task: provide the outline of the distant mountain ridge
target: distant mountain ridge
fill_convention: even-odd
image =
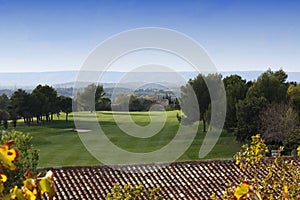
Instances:
[[[32,88],[39,84],[47,84],[56,87],[72,87],[76,81],[79,71],[56,71],[52,72],[37,72],[15,73],[0,73],[0,88],[3,89],[26,88]],[[103,73],[100,84],[102,84],[106,87],[114,87],[116,83],[123,82],[119,85],[123,87],[127,85],[134,85],[134,83],[144,83],[155,82],[163,84],[178,86],[183,84],[190,79],[196,77],[199,73],[195,71],[177,72],[179,73],[171,72],[133,72],[128,75],[127,72],[108,71]],[[243,79],[250,80],[256,80],[258,76],[264,72],[262,71],[225,71],[220,73],[225,77],[232,74],[236,74],[240,75]],[[293,81],[300,82],[300,72],[287,72],[289,81]]]

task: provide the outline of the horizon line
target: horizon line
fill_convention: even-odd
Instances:
[[[0,74],[4,74],[21,73],[48,73],[67,72],[79,72],[82,70],[71,69],[69,70],[63,70],[45,71],[0,71]],[[267,70],[260,69],[262,70],[256,69],[252,69],[254,70],[221,70],[215,71],[220,73],[225,72],[263,72]],[[134,71],[132,72],[138,73],[142,73],[157,72],[165,73],[168,72],[197,72],[197,70],[192,71],[190,70],[182,70],[177,71]],[[112,70],[104,71],[105,72],[113,72],[126,73],[131,72],[133,71],[124,71]],[[288,73],[296,72],[300,72],[300,71],[285,71],[284,69],[282,70]],[[93,72],[97,70],[95,70],[86,70],[83,72]],[[275,70],[271,68],[272,71],[276,71],[279,69],[275,69]],[[205,72],[211,72],[209,71],[202,71]]]

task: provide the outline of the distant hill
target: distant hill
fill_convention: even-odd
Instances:
[[[46,84],[59,87],[69,87],[73,86],[76,80],[78,75],[78,71],[59,71],[57,72],[37,72],[15,73],[0,73],[0,88],[4,89],[11,88],[27,88],[34,87],[39,84]],[[165,82],[176,83],[181,83],[176,79],[172,78],[174,74],[170,73],[141,72],[130,73],[130,77],[126,77],[126,72],[110,72],[104,72],[104,73],[101,79],[101,84],[105,84],[108,85],[113,86],[125,77],[126,80],[124,82],[128,83],[133,82],[143,82],[151,77],[152,77],[153,81]],[[195,73],[191,72],[192,74],[191,76],[189,72],[184,72],[184,78],[189,77],[193,77]],[[87,75],[94,72],[86,72]]]
[[[137,86],[135,85],[147,84],[149,88],[149,83],[154,83],[163,85],[165,87],[177,87],[186,83],[186,81],[197,76],[198,72],[179,72],[179,74],[170,72],[136,72],[128,74],[125,72],[120,72],[108,71],[103,74],[100,84],[102,84],[106,87],[115,87],[116,83],[123,82],[117,87],[122,87],[133,88]],[[64,88],[73,87],[75,82],[78,75],[78,71],[59,71],[55,72],[49,72],[15,73],[0,73],[0,89],[13,89],[17,88],[30,89],[34,88],[37,84],[47,84],[53,86],[57,88]],[[247,80],[255,80],[264,71],[225,71],[221,73],[224,77],[233,74],[237,74]],[[288,80],[293,81],[300,82],[300,72],[287,72],[289,76]],[[85,85],[84,83],[81,85]]]
[[[15,73],[0,73],[0,88],[29,88],[34,87],[39,84],[44,84],[53,85],[61,83],[72,82],[70,81],[74,82],[75,78],[76,77],[78,72],[76,71],[63,71],[59,72],[37,72]]]

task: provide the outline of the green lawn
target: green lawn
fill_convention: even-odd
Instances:
[[[14,130],[30,133],[33,137],[33,141],[34,147],[40,150],[40,158],[39,167],[56,166],[83,165],[95,165],[100,164],[86,149],[79,138],[78,133],[71,129],[75,127],[71,114],[69,118],[71,120],[67,123],[64,119],[64,114],[59,117],[61,118],[41,125],[24,126],[20,120],[16,129]],[[167,119],[161,131],[149,138],[135,138],[124,133],[118,126],[115,121],[111,112],[97,112],[97,116],[103,131],[110,140],[116,145],[127,151],[134,152],[151,152],[161,148],[168,144],[175,136],[179,126],[176,116],[176,111],[169,111],[167,114]],[[211,159],[230,158],[239,150],[241,145],[235,141],[233,134],[224,131],[213,149],[204,159]],[[202,131],[202,125],[200,124],[196,137],[190,146],[182,156],[177,160],[192,160],[199,159],[198,156],[199,150],[205,135]],[[131,112],[130,116],[138,125],[147,127],[150,122],[149,112]],[[114,114],[120,118],[123,126],[131,127],[126,120],[129,114],[123,112],[119,112]],[[159,123],[161,112],[151,112],[152,119],[152,123]],[[91,118],[91,113],[82,111],[80,119],[88,122]],[[93,132],[89,133],[81,133],[84,134],[93,134]]]

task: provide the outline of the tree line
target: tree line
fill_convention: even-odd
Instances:
[[[66,115],[66,121],[68,121],[68,117],[72,110],[77,111],[88,111],[92,112],[100,110],[111,110],[112,103],[110,99],[106,96],[102,85],[90,84],[77,93],[75,97],[58,96],[58,92],[53,87],[46,85],[39,85],[31,92],[27,92],[23,89],[19,89],[13,92],[10,98],[5,94],[0,95],[0,122],[7,130],[8,126],[8,121],[11,120],[14,127],[17,125],[17,120],[22,118],[25,124],[30,125],[33,123],[41,123],[45,121],[52,121],[54,115],[59,116],[60,112],[64,112]],[[138,97],[134,95],[119,95],[114,105],[114,110],[123,110],[124,104],[128,105],[130,111],[148,111],[155,102],[151,101],[149,98],[143,97]],[[169,109],[180,109],[178,99],[172,100],[170,95],[166,94],[167,95],[163,98],[170,99]]]
[[[210,74],[206,75],[200,74],[194,79],[190,79],[187,85],[181,87],[181,102],[188,101],[190,94],[188,91],[188,86],[191,86],[197,97],[200,110],[200,116],[195,115],[194,110],[187,107],[181,107],[184,114],[182,121],[186,123],[192,123],[198,120],[203,120],[203,131],[206,132],[207,128],[206,124],[210,122],[211,102],[218,99],[218,89],[223,83],[226,93],[226,114],[224,128],[230,131],[234,131],[237,140],[242,142],[249,141],[253,135],[260,134],[266,142],[272,149],[276,149],[283,144],[286,148],[286,152],[296,148],[300,143],[300,130],[299,126],[300,108],[300,84],[287,81],[288,75],[281,69],[277,71],[273,71],[270,69],[262,73],[255,81],[248,81],[237,75],[231,75],[224,78],[219,74]],[[210,94],[206,83],[213,86],[214,94]]]
[[[39,85],[30,93],[29,93],[22,89],[19,89],[14,92],[10,98],[5,94],[0,95],[0,121],[6,129],[8,126],[8,120],[11,120],[14,127],[17,125],[17,120],[23,118],[25,124],[30,125],[35,121],[36,123],[40,123],[44,121],[49,121],[53,120],[53,115],[57,114],[58,116],[60,112],[66,112],[66,120],[68,120],[68,115],[72,110],[72,98],[63,96],[58,96],[56,91],[53,87],[46,85]]]
[[[74,98],[63,96],[58,96],[56,90],[52,87],[48,85],[39,85],[30,93],[22,89],[19,89],[14,92],[13,93],[10,98],[5,94],[0,95],[0,122],[7,130],[8,126],[8,120],[11,120],[14,127],[17,125],[17,120],[22,118],[25,124],[30,125],[33,123],[37,123],[38,124],[47,121],[52,121],[55,114],[59,117],[60,112],[64,112],[66,115],[66,121],[68,121],[68,117],[72,110],[79,111],[90,111],[92,112],[96,110],[110,110],[110,99],[106,97],[104,91],[103,86],[94,84],[90,84],[83,89],[83,91],[77,93],[76,97]]]
[[[121,94],[116,97],[112,105],[112,110],[117,111],[146,111],[153,110],[153,109],[158,111],[163,110],[180,110],[179,100],[173,94],[169,94],[167,91],[164,96],[138,96],[134,94]],[[167,100],[167,105],[165,105],[160,101],[164,101],[162,100]]]

